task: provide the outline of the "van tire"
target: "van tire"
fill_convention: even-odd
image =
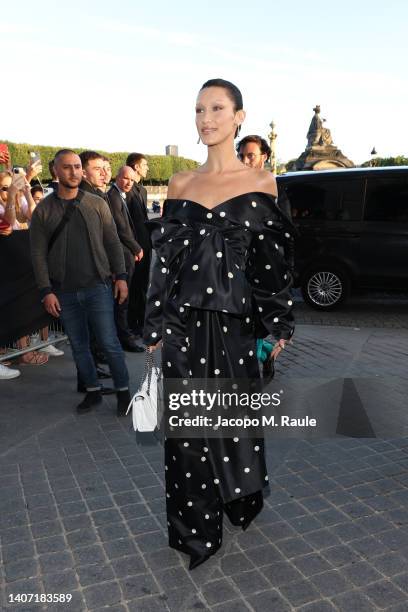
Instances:
[[[345,270],[338,266],[322,264],[309,269],[303,274],[301,284],[301,289],[304,301],[316,310],[327,311],[335,310],[338,307],[349,297],[351,288],[351,281],[349,276]]]

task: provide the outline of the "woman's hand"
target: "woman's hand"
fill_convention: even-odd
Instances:
[[[152,352],[156,350],[161,347],[162,342],[161,340],[154,345],[147,346],[146,349],[148,352]]]
[[[277,357],[278,357],[282,350],[284,350],[288,341],[284,339],[280,339],[274,346],[272,351],[270,355],[270,359],[274,359],[275,361]]]
[[[42,172],[42,167],[41,160],[38,160],[34,162],[30,162],[27,168],[26,177],[29,183],[32,180]]]

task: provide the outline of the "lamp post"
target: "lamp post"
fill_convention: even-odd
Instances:
[[[275,124],[272,120],[270,124],[271,130],[271,131],[268,136],[270,143],[271,153],[270,162],[271,168],[271,172],[276,175],[277,171],[277,167],[276,146],[276,142],[277,134],[275,130]]]
[[[371,155],[370,163],[370,167],[375,167],[376,164],[375,159],[376,155],[377,157],[377,152],[374,146],[373,148],[370,155]]]

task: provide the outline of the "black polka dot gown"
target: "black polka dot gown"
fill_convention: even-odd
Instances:
[[[276,207],[276,198],[268,194],[253,192],[232,198],[211,209],[189,200],[166,200],[162,217],[148,222],[157,257],[149,290],[144,332],[145,344],[154,344],[162,340],[163,376],[171,378],[260,378],[256,352],[256,340],[272,333],[275,337],[289,339],[293,333],[292,303],[290,293],[291,279],[281,246],[291,233],[291,224]],[[263,439],[233,438],[204,438],[166,438],[165,446],[166,497],[170,546],[190,555],[190,569],[196,567],[219,549],[222,542],[222,522],[224,511],[232,523],[245,529],[263,507],[262,489],[267,483]]]

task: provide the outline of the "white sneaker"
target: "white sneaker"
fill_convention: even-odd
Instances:
[[[10,368],[1,364],[0,365],[0,380],[3,379],[11,379],[19,377],[21,373],[19,370]]]
[[[50,345],[40,349],[40,352],[45,353],[51,356],[55,357],[64,355],[64,351],[57,349],[54,345],[50,344]]]

